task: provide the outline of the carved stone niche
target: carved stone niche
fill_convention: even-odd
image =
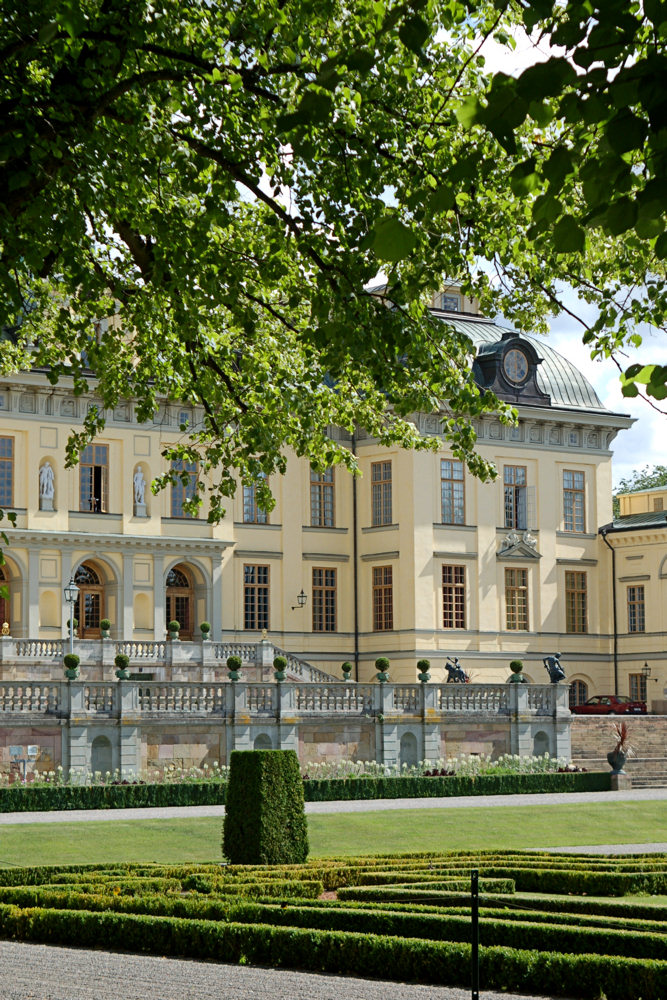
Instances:
[[[544,427],[541,425],[533,425],[530,429],[530,442],[535,443],[542,443],[544,438]]]
[[[489,436],[491,439],[498,440],[502,439],[503,433],[503,426],[499,421],[495,421],[490,424],[489,429]]]
[[[549,434],[549,443],[554,444],[561,444],[561,429],[558,427],[551,427]]]

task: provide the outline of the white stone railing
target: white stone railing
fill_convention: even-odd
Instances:
[[[318,682],[325,683],[338,680],[338,679],[314,667],[305,660],[287,651],[274,646],[274,651],[275,655],[281,655],[285,657],[287,661],[287,672],[294,678],[308,682]]]
[[[547,716],[569,718],[567,686],[496,684],[410,684],[335,682],[327,683],[283,682],[250,683],[223,681],[219,682],[155,681],[89,682],[82,679],[75,681],[45,682],[0,681],[0,725],[4,716],[29,715],[42,717],[56,714],[61,718],[88,716],[123,718],[159,717],[161,721],[176,718],[272,718],[308,716],[335,717],[355,715],[386,721],[390,719],[441,719],[475,713],[487,716]]]
[[[213,642],[212,646],[215,659],[221,661],[225,665],[228,658],[233,655],[238,656],[244,664],[253,665],[257,662],[257,643],[229,642]]]
[[[44,715],[57,713],[61,705],[62,687],[60,682],[46,683],[33,683],[22,681],[18,682],[0,682],[0,718],[2,713],[13,714],[19,714],[23,713]]]
[[[350,714],[369,714],[373,708],[373,685],[367,684],[356,684],[348,682],[324,685],[320,684],[294,684],[294,707],[298,712],[307,713]]]
[[[64,655],[65,649],[65,640],[24,639],[15,641],[15,656],[19,659],[27,658],[32,660],[59,659]]]
[[[115,643],[115,654],[124,654],[130,657],[130,661],[164,661],[167,643],[164,641],[159,642],[130,640]]]

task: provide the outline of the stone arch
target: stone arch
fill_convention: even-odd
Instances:
[[[0,628],[6,621],[13,636],[26,636],[28,627],[28,610],[29,606],[28,589],[28,575],[21,559],[8,549],[5,553],[5,562],[1,568],[3,577],[0,581],[0,585],[7,587],[9,594],[0,607],[0,614],[4,615],[0,620]]]
[[[103,735],[99,735],[93,739],[91,746],[91,769],[92,773],[99,772],[104,776],[107,771],[112,773],[113,767],[113,750],[111,742],[107,736]]]
[[[197,631],[197,627],[201,621],[211,620],[210,616],[212,607],[210,577],[196,559],[175,560],[166,568],[165,581],[165,599],[166,623],[175,618],[182,624],[180,639],[192,639]],[[176,602],[178,596],[189,601],[189,605]],[[184,611],[188,607],[188,621],[181,620],[185,617]]]
[[[418,750],[418,742],[416,736],[409,731],[402,734],[400,741],[400,764],[402,768],[404,764],[409,767],[417,765],[419,761]]]
[[[269,750],[273,749],[273,742],[271,736],[267,733],[259,733],[255,738],[253,745],[253,750]]]
[[[533,756],[542,756],[546,753],[551,753],[551,742],[548,733],[543,730],[539,730],[533,734]]]

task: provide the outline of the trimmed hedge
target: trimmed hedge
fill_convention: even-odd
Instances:
[[[304,801],[310,802],[412,797],[419,798],[508,794],[593,791],[609,791],[611,787],[610,772],[569,773],[490,775],[474,777],[425,777],[421,776],[369,777],[338,779],[307,779],[303,781]],[[197,783],[102,785],[97,786],[73,785],[26,786],[17,784],[0,789],[0,812],[11,812],[203,805],[225,805],[228,784],[222,780]]]
[[[300,774],[298,758],[294,751],[284,750],[232,751],[225,817],[223,825],[223,852],[232,864],[285,864],[305,862],[308,854],[307,822],[305,817],[303,784]]]
[[[533,793],[597,791],[609,791],[611,787],[610,772],[561,773],[485,775],[475,777],[453,776],[434,777],[414,776],[384,777],[356,777],[341,779],[305,779],[304,784],[306,801],[336,801],[417,797],[421,798],[436,797]]]
[[[73,940],[81,947],[99,947],[99,941],[118,942],[119,947],[148,953],[227,962],[239,962],[386,979],[465,986],[469,985],[471,945],[374,934],[233,923],[142,915],[65,910],[26,909],[0,904],[0,934],[4,937],[71,946]],[[578,955],[494,946],[480,948],[481,980],[488,989],[598,998],[603,991],[609,1000],[661,1000],[667,993],[667,961],[586,954]]]

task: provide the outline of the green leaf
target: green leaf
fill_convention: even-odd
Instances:
[[[660,259],[667,259],[667,233],[663,233],[656,241],[654,249],[656,256]]]
[[[472,95],[455,110],[455,115],[460,124],[466,129],[470,129],[474,124],[483,122],[485,110],[476,95]]]
[[[417,236],[396,217],[386,217],[378,221],[374,227],[372,247],[377,257],[382,260],[396,262],[407,257],[414,248],[417,242]]]
[[[434,215],[450,209],[454,207],[455,201],[454,191],[451,187],[444,185],[440,185],[430,196],[428,203],[430,210]]]
[[[552,237],[554,246],[557,253],[563,253],[578,252],[583,250],[585,246],[585,234],[572,215],[565,215],[558,222],[554,228]]]
[[[599,220],[606,231],[614,235],[619,235],[629,229],[634,225],[637,215],[637,211],[636,204],[628,198],[621,198],[610,205],[608,209],[599,217]]]
[[[430,26],[426,22],[421,16],[415,14],[402,23],[398,32],[402,42],[413,52],[420,54],[424,44],[428,38],[431,32]]]

